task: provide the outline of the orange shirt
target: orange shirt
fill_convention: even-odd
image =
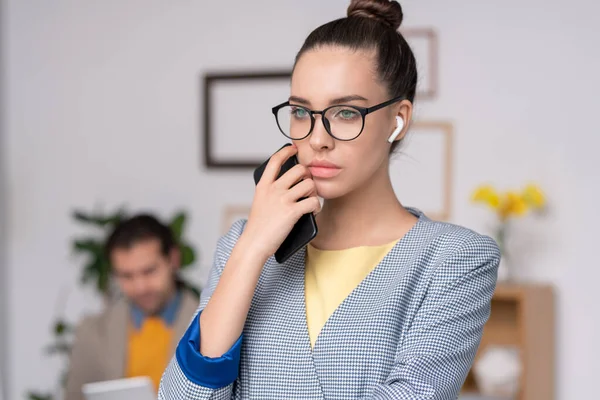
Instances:
[[[161,378],[172,356],[171,347],[174,333],[172,327],[175,321],[181,301],[181,292],[178,292],[159,314],[155,316],[147,316],[138,308],[132,305],[132,318],[128,328],[128,351],[125,372],[126,377],[146,376],[151,379],[157,392]]]
[[[166,325],[163,319],[159,317],[148,317],[144,321],[140,329],[136,329],[131,325],[129,330],[128,351],[127,363],[125,373],[127,377],[148,376],[153,382],[157,392],[163,372],[166,368],[171,356],[169,352],[172,340],[173,331],[170,327]]]

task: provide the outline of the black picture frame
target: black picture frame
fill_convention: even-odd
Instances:
[[[229,81],[246,82],[250,81],[273,80],[290,80],[292,73],[291,69],[280,69],[282,70],[259,71],[217,72],[208,72],[203,75],[202,83],[203,101],[203,130],[202,134],[203,138],[203,154],[204,166],[209,169],[252,169],[258,167],[265,159],[233,159],[229,158],[225,159],[215,156],[213,146],[213,118],[212,113],[214,106],[212,96],[212,91],[216,82]]]

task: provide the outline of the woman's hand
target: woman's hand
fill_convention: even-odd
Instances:
[[[297,148],[293,145],[283,148],[271,157],[256,188],[251,210],[246,227],[242,235],[244,239],[265,261],[277,250],[301,216],[308,213],[319,213],[321,206],[316,191],[315,185],[307,168],[299,164],[290,169],[277,179],[280,170],[285,161],[297,153]]]

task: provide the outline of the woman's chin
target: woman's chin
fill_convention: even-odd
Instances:
[[[338,183],[330,181],[320,182],[315,179],[315,183],[317,194],[317,196],[324,200],[331,200],[339,198],[345,195],[347,192],[343,186]]]

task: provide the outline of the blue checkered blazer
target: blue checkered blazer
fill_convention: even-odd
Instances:
[[[483,327],[489,316],[500,256],[496,243],[488,237],[455,225],[432,221],[417,210],[411,209],[419,218],[418,222],[394,247],[381,262],[338,307],[326,323],[312,350],[306,324],[304,288],[304,251],[299,252],[281,266],[272,257],[266,264],[258,283],[242,336],[228,353],[217,359],[206,358],[199,354],[199,314],[209,300],[230,253],[246,224],[238,220],[218,242],[213,267],[200,302],[199,311],[179,344],[175,355],[164,373],[159,392],[159,400],[236,399],[456,399],[472,363],[481,338]]]

